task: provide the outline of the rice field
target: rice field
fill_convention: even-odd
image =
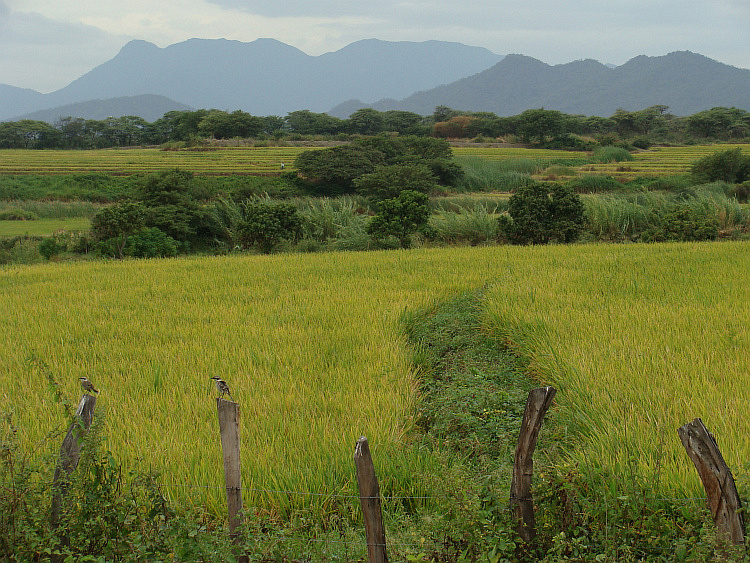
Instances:
[[[77,150],[0,150],[0,174],[58,174],[103,173],[115,175],[127,175],[152,172],[175,167],[188,170],[198,175],[224,175],[229,174],[268,175],[280,173],[282,164],[289,168],[299,153],[306,150],[314,150],[315,147],[290,147],[236,147],[206,148],[190,150],[168,151],[155,148],[135,149]]]
[[[654,147],[650,149],[633,153],[634,161],[590,164],[580,167],[579,172],[586,174],[606,174],[614,177],[631,178],[642,176],[664,176],[685,174],[689,173],[692,163],[701,158],[715,152],[740,147],[745,153],[750,154],[750,144],[723,144],[721,145],[701,145],[674,147]]]
[[[559,388],[554,413],[576,438],[570,457],[582,470],[599,465],[612,474],[631,459],[665,491],[692,496],[700,492],[699,480],[676,435],[676,428],[700,415],[719,440],[729,465],[739,470],[750,456],[750,422],[744,415],[750,396],[747,361],[750,356],[750,273],[750,243],[728,243],[423,249],[384,252],[211,257],[113,262],[64,263],[0,268],[0,412],[12,410],[27,450],[54,453],[62,437],[44,439],[64,425],[61,410],[48,391],[47,376],[52,376],[73,405],[80,396],[77,378],[86,374],[101,390],[97,412],[107,414],[107,447],[129,467],[159,470],[168,495],[178,503],[219,509],[223,502],[221,459],[211,375],[226,378],[241,405],[242,463],[246,505],[276,512],[307,502],[330,508],[355,490],[351,456],[357,436],[368,435],[385,495],[418,496],[426,492],[418,476],[433,470],[431,458],[406,447],[417,400],[416,382],[399,322],[403,312],[482,286],[488,287],[484,310],[484,326],[528,358],[540,382]]]
[[[41,219],[29,221],[0,221],[0,237],[27,236],[49,236],[56,232],[61,230],[70,231],[88,231],[90,228],[90,220],[86,218],[79,218],[47,219]]]

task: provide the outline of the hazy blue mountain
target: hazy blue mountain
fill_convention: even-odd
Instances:
[[[509,55],[489,69],[458,81],[414,94],[400,101],[382,100],[374,104],[358,104],[351,100],[332,109],[330,113],[336,115],[361,107],[372,107],[382,111],[395,109],[411,111],[425,115],[430,114],[438,104],[465,111],[489,111],[501,116],[516,115],[527,109],[542,108],[576,114],[610,116],[619,108],[633,111],[656,105],[667,105],[675,115],[688,115],[717,106],[734,107],[750,110],[750,70],[729,66],[695,53],[683,51],[657,57],[637,56],[623,65],[613,68],[592,60],[583,60],[552,66],[533,58],[521,55]]]
[[[241,109],[256,115],[283,115],[301,109],[323,112],[347,99],[356,98],[371,102],[387,97],[404,98],[413,92],[452,82],[490,67],[503,58],[486,49],[441,41],[415,42],[389,42],[372,39],[359,41],[337,51],[318,56],[310,56],[295,48],[272,39],[259,39],[249,43],[225,40],[193,39],[162,48],[144,41],[131,41],[111,60],[95,68],[60,90],[44,95],[28,90],[28,98],[6,95],[0,89],[0,120],[38,110],[54,108],[83,101],[150,94],[163,96],[196,108],[233,110]]]
[[[53,124],[62,117],[79,117],[87,119],[103,120],[108,117],[138,116],[149,122],[155,121],[170,111],[182,111],[194,109],[189,106],[174,101],[163,96],[151,95],[139,95],[86,101],[38,111],[13,118],[13,120],[28,119],[43,121]]]
[[[38,108],[42,102],[44,95],[36,91],[29,89],[25,89],[3,84],[0,84],[0,120],[32,111]]]

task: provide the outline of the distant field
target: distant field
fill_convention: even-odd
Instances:
[[[115,149],[78,151],[0,150],[0,174],[64,174],[103,173],[117,175],[129,175],[178,167],[200,175],[276,175],[282,171],[281,163],[290,171],[296,156],[301,152],[321,147],[214,147],[202,149],[171,151],[156,149]],[[604,174],[627,177],[681,174],[688,172],[692,162],[710,153],[738,146],[750,154],[750,145],[725,144],[682,147],[658,147],[634,153],[635,161],[604,164],[588,164],[575,168],[580,174]],[[452,148],[457,157],[470,156],[495,161],[522,159],[544,161],[559,161],[583,159],[588,155],[582,152],[508,147],[473,147],[462,146]]]
[[[72,231],[88,231],[90,227],[90,220],[86,218],[69,218],[67,219],[41,219],[30,221],[0,221],[0,237],[29,235],[27,236],[49,236],[56,232],[61,230]]]
[[[158,149],[114,149],[80,151],[76,150],[0,150],[0,174],[60,174],[103,173],[117,175],[129,175],[137,173],[150,172],[176,167],[187,170],[199,175],[221,175],[234,174],[265,175],[281,173],[281,164],[289,167],[300,152],[313,149],[315,147],[226,147],[192,150],[166,151]]]
[[[693,162],[712,153],[738,147],[742,148],[743,152],[750,154],[750,144],[723,144],[721,145],[701,145],[678,147],[655,147],[647,150],[634,153],[634,161],[599,164],[588,164],[579,168],[579,172],[590,174],[607,174],[615,177],[660,176],[684,174],[688,173]]]

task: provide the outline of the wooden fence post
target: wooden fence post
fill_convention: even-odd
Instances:
[[[388,563],[385,534],[382,518],[380,491],[367,439],[363,436],[356,441],[354,457],[360,500],[364,518],[369,563]]]
[[[690,423],[684,425],[678,429],[678,433],[688,455],[693,462],[700,477],[707,495],[708,504],[720,536],[736,545],[744,545],[744,522],[741,503],[731,471],[725,462],[714,437],[708,431],[700,418],[697,418]]]
[[[530,543],[535,536],[535,519],[531,489],[533,470],[533,455],[536,445],[539,432],[545,415],[556,393],[554,387],[535,388],[529,393],[516,448],[510,495],[510,503],[518,523],[516,529],[517,533],[525,543]]]
[[[219,397],[217,401],[217,409],[223,455],[226,494],[228,511],[230,536],[235,546],[242,544],[242,537],[237,530],[242,522],[241,511],[243,507],[241,484],[240,446],[239,423],[239,404]],[[238,554],[238,561],[243,562],[248,561],[248,556]]]
[[[79,403],[75,413],[75,419],[71,424],[63,441],[60,451],[59,460],[54,473],[53,482],[53,495],[51,511],[51,525],[53,529],[58,527],[63,497],[67,495],[68,485],[68,478],[78,465],[81,450],[83,445],[82,441],[92,424],[97,397],[90,394],[84,394]]]

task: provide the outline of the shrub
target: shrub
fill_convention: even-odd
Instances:
[[[397,198],[388,199],[381,202],[381,211],[371,220],[367,230],[376,240],[381,242],[389,237],[397,238],[402,248],[410,248],[412,235],[426,232],[430,215],[428,204],[429,197],[425,194],[413,191],[406,190],[401,192]]]
[[[270,253],[276,245],[283,241],[297,242],[303,235],[302,218],[294,205],[289,203],[275,203],[259,200],[246,202],[243,209],[243,215],[237,226],[237,240],[243,248],[257,246],[264,253]]]
[[[750,155],[743,154],[742,149],[738,148],[715,152],[700,159],[693,163],[691,168],[691,172],[698,182],[707,182],[722,181],[730,183],[742,183],[750,179]]]
[[[624,148],[612,146],[604,146],[594,150],[593,155],[589,158],[590,162],[599,163],[605,163],[627,161],[633,161],[634,159],[633,155]]]
[[[693,241],[714,240],[718,235],[719,222],[710,210],[686,203],[673,206],[663,217],[661,227],[643,233],[643,240],[647,242],[664,241]]]
[[[124,249],[124,254],[128,256],[142,258],[171,257],[178,255],[178,243],[172,238],[156,227],[150,227],[142,230],[130,236]]]
[[[577,240],[584,226],[584,207],[580,197],[570,187],[557,184],[550,187],[537,183],[519,189],[510,199],[508,206],[508,216],[502,216],[499,220],[499,234],[514,244],[545,244],[549,242],[571,243]]]
[[[54,237],[49,237],[42,240],[39,245],[39,252],[45,259],[50,260],[54,256],[60,252],[65,250],[65,247],[61,248]]]
[[[437,178],[427,166],[420,164],[416,165],[390,165],[377,167],[374,172],[362,176],[354,180],[354,185],[357,193],[372,197],[378,200],[390,199],[396,197],[404,190],[409,190],[424,193],[429,193],[437,187]]]
[[[32,212],[26,211],[16,208],[11,208],[0,211],[0,220],[38,220],[39,216]]]

